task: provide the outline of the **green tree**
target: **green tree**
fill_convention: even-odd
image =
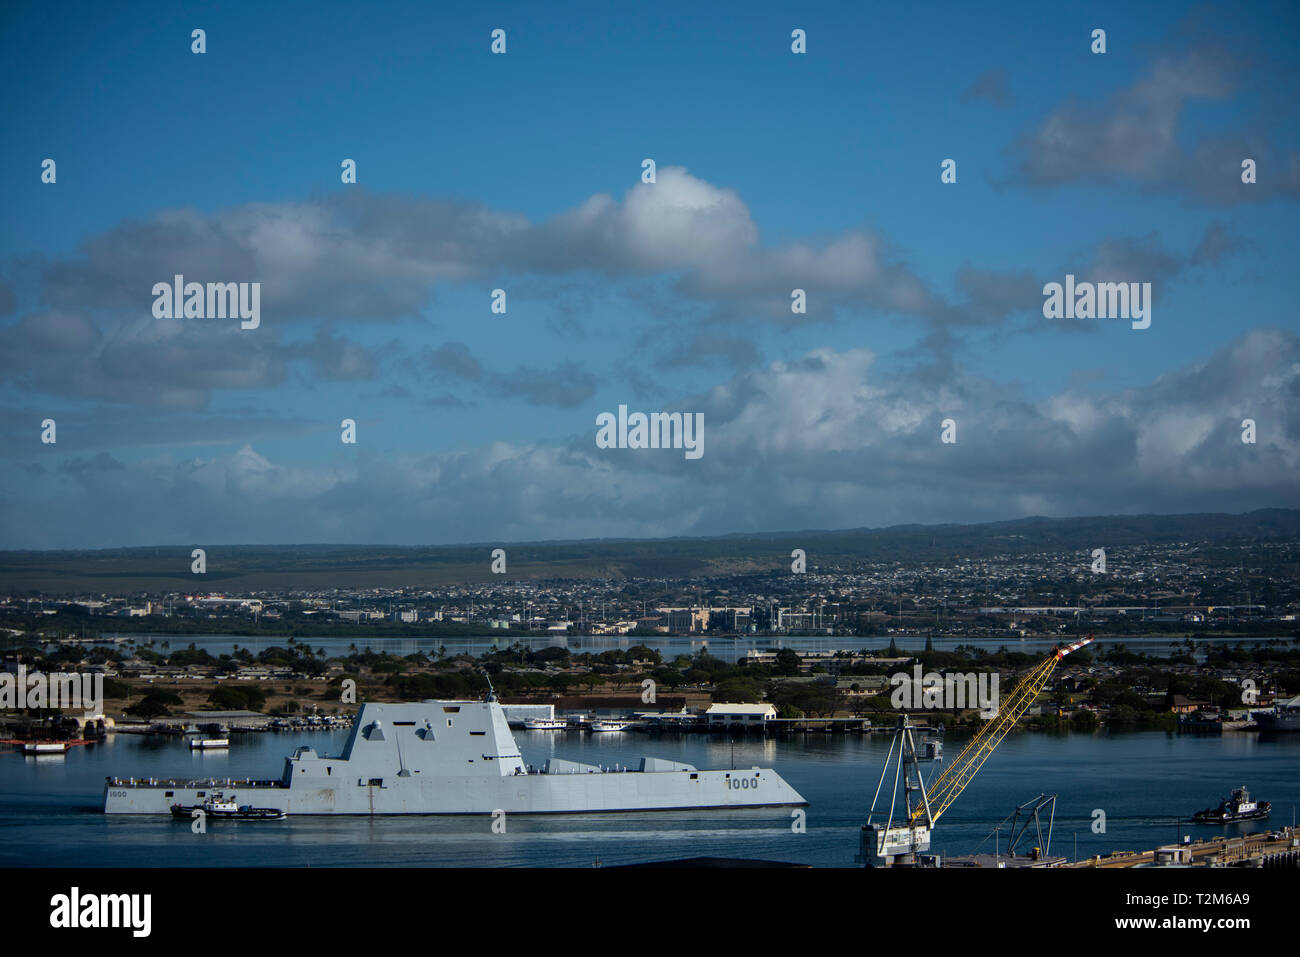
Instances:
[[[573,676],[564,672],[560,672],[547,677],[548,686],[559,695],[565,695],[573,682]]]
[[[788,677],[798,675],[800,671],[801,660],[797,652],[789,648],[782,648],[777,653],[775,660],[775,669],[778,674]]]
[[[173,692],[161,689],[151,690],[140,702],[125,709],[125,713],[141,718],[148,719],[172,714],[168,705],[182,705],[182,698]]]
[[[751,679],[742,677],[732,677],[719,682],[712,696],[714,701],[722,703],[759,703],[762,699],[762,690],[756,682]]]

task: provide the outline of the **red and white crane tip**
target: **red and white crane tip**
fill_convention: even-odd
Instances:
[[[1089,634],[1086,638],[1077,641],[1063,648],[1056,648],[1056,658],[1059,660],[1070,653],[1079,649],[1090,643],[1094,640],[1093,635]]]

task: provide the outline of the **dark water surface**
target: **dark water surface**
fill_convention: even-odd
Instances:
[[[633,765],[643,753],[687,762],[702,767],[775,767],[808,801],[805,833],[794,833],[790,808],[510,817],[505,834],[492,834],[490,817],[331,818],[303,817],[253,824],[211,824],[204,836],[169,818],[106,816],[101,812],[105,776],[278,777],[284,757],[301,743],[332,754],[342,747],[346,731],[235,735],[229,753],[191,753],[183,741],[119,734],[100,746],[75,749],[64,757],[35,758],[0,751],[0,866],[591,866],[699,856],[750,857],[831,866],[853,866],[860,833],[889,743],[889,735],[822,735],[728,740],[721,736],[516,732],[526,761],[539,766],[552,754],[604,765]],[[1150,848],[1188,834],[1198,837],[1243,833],[1291,823],[1300,797],[1300,734],[1265,736],[1247,732],[1210,736],[1099,732],[1095,734],[1018,734],[1007,738],[936,827],[934,850],[949,854],[970,853],[1016,806],[1043,792],[1058,792],[1054,852],[1080,858],[1112,850]],[[1215,805],[1237,784],[1274,803],[1271,819],[1221,828],[1178,822],[1197,810]],[[1094,808],[1106,812],[1106,834],[1090,830]],[[954,758],[962,742],[951,735],[944,746]],[[925,764],[926,780],[940,766]]]

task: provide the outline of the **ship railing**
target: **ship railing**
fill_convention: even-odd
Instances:
[[[181,779],[159,778],[121,778],[109,776],[106,780],[109,787],[130,788],[163,787],[177,788],[222,787],[250,787],[254,788],[283,787],[282,781],[272,779]]]

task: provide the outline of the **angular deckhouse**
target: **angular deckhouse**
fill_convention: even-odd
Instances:
[[[279,781],[176,780],[109,778],[105,791],[105,813],[169,814],[172,804],[198,805],[215,796],[258,807],[280,809],[289,814],[418,814],[563,813],[798,805],[808,802],[771,769],[700,770],[690,765],[656,758],[642,758],[638,769],[610,770],[552,757],[541,770],[526,767],[499,702],[427,701],[416,703],[364,704],[340,756],[324,757],[309,747],[300,747],[287,759]]]

